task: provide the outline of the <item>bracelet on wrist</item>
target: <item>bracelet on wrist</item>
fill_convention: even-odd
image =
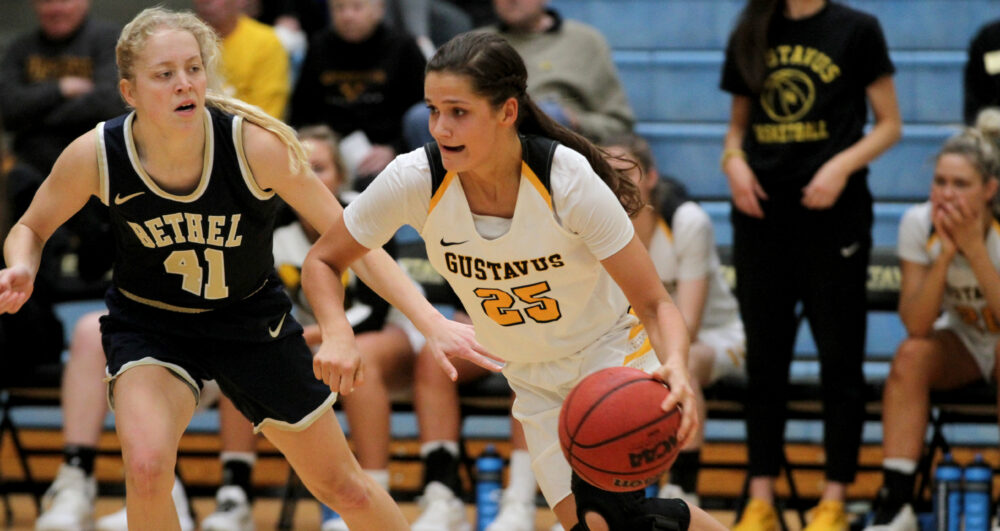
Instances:
[[[736,157],[745,160],[747,159],[746,154],[743,150],[739,149],[724,149],[720,158],[720,167],[724,173],[726,164],[730,158]]]

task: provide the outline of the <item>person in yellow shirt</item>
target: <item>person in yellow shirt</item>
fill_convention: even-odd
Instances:
[[[194,12],[217,32],[221,41],[221,61],[227,94],[259,107],[272,116],[281,119],[284,115],[290,92],[288,55],[273,28],[244,14],[242,8],[245,0],[193,0]]]

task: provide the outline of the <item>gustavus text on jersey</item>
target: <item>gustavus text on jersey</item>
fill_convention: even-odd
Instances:
[[[485,280],[489,279],[498,281],[517,278],[533,272],[545,271],[551,268],[559,268],[565,265],[560,254],[556,253],[548,256],[528,259],[497,262],[485,260],[481,258],[457,254],[452,252],[446,252],[444,256],[446,265],[449,271],[470,278]]]

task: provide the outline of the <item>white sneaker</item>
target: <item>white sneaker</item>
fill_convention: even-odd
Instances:
[[[419,505],[422,509],[422,515],[412,524],[411,531],[471,531],[472,527],[466,518],[464,503],[447,487],[436,481],[428,484],[422,496],[419,501]]]
[[[864,531],[917,531],[919,528],[918,522],[911,506],[907,503],[895,515],[890,522],[866,527]]]
[[[323,521],[321,527],[321,531],[350,531],[345,521],[338,515],[337,516]]]
[[[565,531],[565,530],[558,521],[551,528],[549,531]]]
[[[520,499],[509,490],[504,490],[501,500],[500,510],[491,524],[487,526],[485,531],[534,531],[535,516],[536,508],[534,502]]]
[[[203,520],[201,524],[202,531],[253,531],[254,525],[252,511],[246,494],[241,487],[230,485],[221,487],[217,492],[216,498],[217,504],[216,511]]]
[[[694,506],[696,507],[700,505],[700,498],[696,493],[686,492],[680,486],[669,483],[665,483],[660,489],[657,497],[661,499],[680,499],[684,501],[690,506]]]
[[[35,531],[73,531],[93,528],[93,514],[96,495],[96,482],[93,476],[87,476],[81,468],[64,464],[60,465],[56,478],[45,493],[42,502],[43,511],[35,522]]]
[[[178,517],[181,531],[194,531],[195,527],[193,519],[191,515],[188,502],[183,485],[176,476],[171,493],[172,498]],[[96,527],[97,531],[127,531],[128,529],[126,508],[123,508],[116,512],[103,517],[97,520]]]

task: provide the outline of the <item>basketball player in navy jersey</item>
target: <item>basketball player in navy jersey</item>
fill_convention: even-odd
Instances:
[[[30,296],[42,246],[55,229],[94,196],[109,207],[116,244],[113,284],[105,297],[110,313],[100,321],[107,362],[108,400],[114,408],[126,473],[126,504],[130,529],[178,529],[178,519],[170,497],[178,442],[198,402],[203,379],[215,379],[235,404],[283,453],[315,496],[338,510],[350,526],[362,529],[407,529],[407,522],[390,497],[361,471],[331,410],[337,391],[349,393],[364,377],[351,330],[324,329],[331,354],[314,360],[303,339],[301,326],[289,315],[291,305],[271,267],[272,228],[279,195],[317,227],[330,227],[341,212],[338,202],[308,168],[304,151],[290,128],[258,109],[210,91],[218,51],[215,33],[193,15],[154,8],[143,11],[123,29],[116,51],[122,97],[135,111],[104,123],[73,142],[62,154],[23,217],[11,229],[3,250],[8,268],[0,270],[0,312],[16,312]],[[366,282],[419,321],[415,322],[432,347],[453,351],[479,349],[469,328],[446,320],[429,305],[386,253],[378,251],[357,270]],[[346,370],[350,379],[334,378],[329,357],[336,357],[337,374]]]
[[[636,187],[626,176],[613,170],[595,146],[546,117],[525,92],[527,73],[519,54],[501,37],[474,32],[458,36],[443,46],[429,62],[425,79],[425,99],[430,111],[429,129],[437,142],[396,158],[354,202],[317,243],[304,263],[304,283],[323,332],[345,326],[340,276],[352,261],[385,243],[403,223],[415,227],[423,237],[431,264],[444,276],[460,298],[482,344],[506,361],[503,371],[516,395],[513,413],[523,426],[536,475],[546,500],[566,529],[722,529],[721,525],[704,512],[679,500],[645,500],[642,491],[615,493],[600,490],[574,477],[559,447],[556,424],[563,399],[582,378],[605,367],[630,366],[646,370],[670,385],[673,391],[661,407],[684,406],[678,444],[684,444],[698,422],[687,369],[688,336],[683,319],[664,288],[642,243],[636,238],[627,213],[642,207]],[[443,368],[454,379],[455,367],[442,355],[437,355]]]

